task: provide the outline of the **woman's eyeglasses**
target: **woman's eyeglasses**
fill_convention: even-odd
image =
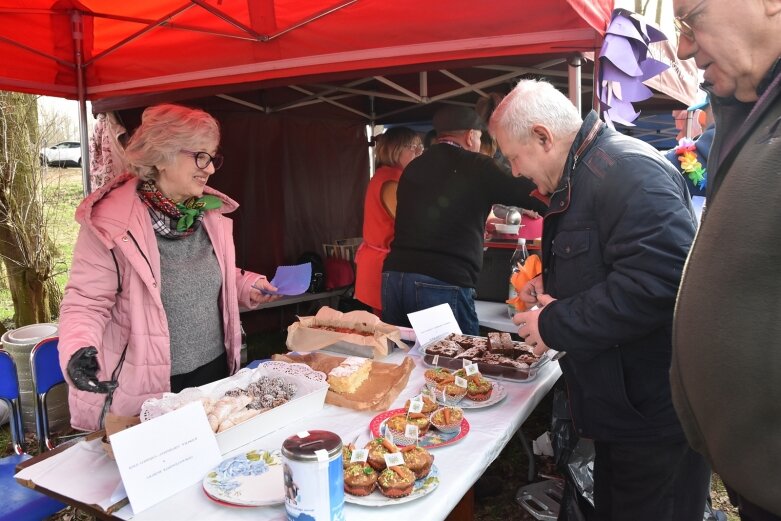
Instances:
[[[186,150],[181,150],[181,152],[193,158],[197,167],[203,170],[208,168],[209,164],[213,164],[215,172],[223,165],[224,158],[222,154],[215,154],[214,156],[204,151],[197,152]]]

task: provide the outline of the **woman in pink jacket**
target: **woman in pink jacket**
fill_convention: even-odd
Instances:
[[[116,178],[84,200],[75,214],[81,227],[75,248],[70,279],[65,289],[60,316],[59,358],[69,384],[71,423],[76,429],[93,430],[100,428],[107,412],[125,416],[138,415],[142,403],[148,398],[217,380],[235,372],[239,366],[240,335],[239,306],[251,308],[274,298],[266,293],[276,290],[263,276],[236,268],[231,220],[225,216],[239,206],[232,199],[206,186],[209,177],[221,166],[223,158],[217,151],[220,136],[217,122],[204,111],[173,105],[157,105],[144,110],[141,125],[132,136],[124,153],[133,173]]]

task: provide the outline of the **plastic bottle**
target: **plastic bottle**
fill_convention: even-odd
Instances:
[[[512,299],[517,296],[516,290],[511,281],[512,275],[521,270],[529,255],[526,246],[526,242],[525,238],[519,238],[518,243],[511,257],[511,267],[509,287],[508,300]],[[508,314],[511,319],[518,311],[514,305],[508,303]]]

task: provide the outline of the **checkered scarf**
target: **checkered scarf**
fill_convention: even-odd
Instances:
[[[171,239],[180,239],[188,236],[197,230],[201,223],[205,208],[200,208],[189,220],[185,218],[185,213],[191,200],[185,201],[184,205],[178,205],[159,191],[154,181],[145,181],[140,183],[137,191],[141,199],[146,205],[151,218],[154,231],[159,236]],[[183,226],[183,220],[189,221],[188,225]],[[196,202],[196,197],[191,199]]]

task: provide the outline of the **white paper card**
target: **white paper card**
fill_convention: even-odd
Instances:
[[[411,400],[410,403],[408,411],[411,413],[420,413],[422,410],[423,406],[423,402],[420,400]]]
[[[479,369],[477,364],[469,364],[464,367],[466,375],[471,376],[475,375],[479,373]]]
[[[402,453],[397,452],[395,453],[388,453],[384,454],[384,457],[386,464],[388,467],[404,465],[404,461]]]
[[[462,388],[466,388],[467,386],[467,380],[461,377],[457,376],[455,378],[455,385]]]
[[[351,455],[350,463],[361,462],[365,463],[368,458],[368,449],[354,449]]]
[[[200,483],[206,473],[221,462],[222,457],[214,435],[210,427],[201,402],[194,402],[179,409],[110,436],[111,444],[119,471],[134,513],[138,513],[196,483]]]
[[[413,439],[417,439],[419,435],[419,430],[417,425],[409,424],[407,424],[405,428],[405,437]]]
[[[456,333],[461,334],[461,330],[453,314],[451,307],[447,304],[441,304],[436,306],[412,313],[408,314],[409,321],[413,328],[419,343],[424,345],[441,336],[451,333]]]

